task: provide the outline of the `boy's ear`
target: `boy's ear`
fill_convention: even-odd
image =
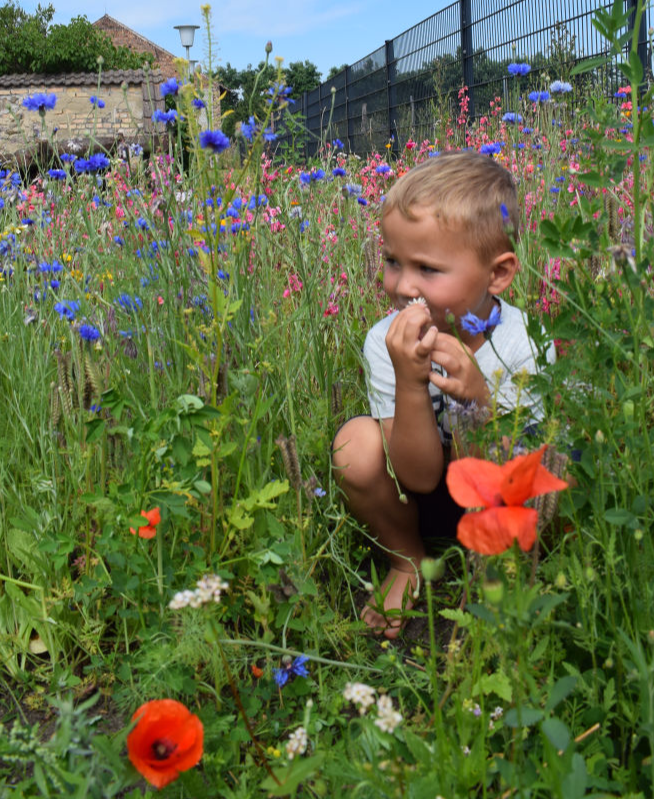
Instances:
[[[515,253],[508,251],[496,257],[493,261],[491,267],[491,277],[488,290],[491,295],[498,295],[511,285],[518,268],[518,259]]]

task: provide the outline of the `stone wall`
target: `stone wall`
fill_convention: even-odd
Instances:
[[[115,70],[102,73],[99,89],[97,75],[92,73],[71,73],[63,75],[12,75],[0,77],[0,153],[11,154],[28,149],[41,139],[53,137],[54,144],[60,143],[63,150],[67,140],[92,136],[97,139],[120,138],[135,140],[151,133],[153,128],[151,118],[155,109],[164,109],[164,100],[160,97],[159,86],[163,79],[161,71],[157,70]],[[22,104],[24,97],[42,92],[57,95],[56,107],[45,114],[45,133],[42,128],[42,119],[38,112],[28,110]],[[105,108],[95,110],[89,98],[95,95],[105,102]]]

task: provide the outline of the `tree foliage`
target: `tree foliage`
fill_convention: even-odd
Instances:
[[[142,67],[144,62],[153,63],[155,57],[149,53],[137,53],[126,47],[116,48],[107,34],[94,27],[85,16],[77,16],[68,24],[51,24],[55,11],[51,4],[43,8],[40,4],[31,15],[13,1],[9,0],[0,10],[0,75],[11,74],[38,73],[53,74],[73,71],[92,72],[97,70],[99,57],[103,58],[103,69],[137,69]]]

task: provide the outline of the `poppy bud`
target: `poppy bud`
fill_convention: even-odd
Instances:
[[[424,558],[421,563],[421,568],[424,579],[428,581],[437,581],[443,578],[445,570],[445,564],[442,558],[436,560],[431,558]]]
[[[502,582],[498,580],[489,580],[483,583],[483,592],[484,596],[489,603],[494,606],[499,606],[503,600],[504,590],[504,586]]]
[[[273,49],[273,45],[271,41],[268,41],[265,46],[265,51],[268,55],[269,54],[271,53]]]

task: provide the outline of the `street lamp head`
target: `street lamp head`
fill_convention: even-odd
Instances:
[[[189,48],[193,46],[195,31],[201,26],[195,25],[178,25],[173,27],[179,31],[182,47]]]

